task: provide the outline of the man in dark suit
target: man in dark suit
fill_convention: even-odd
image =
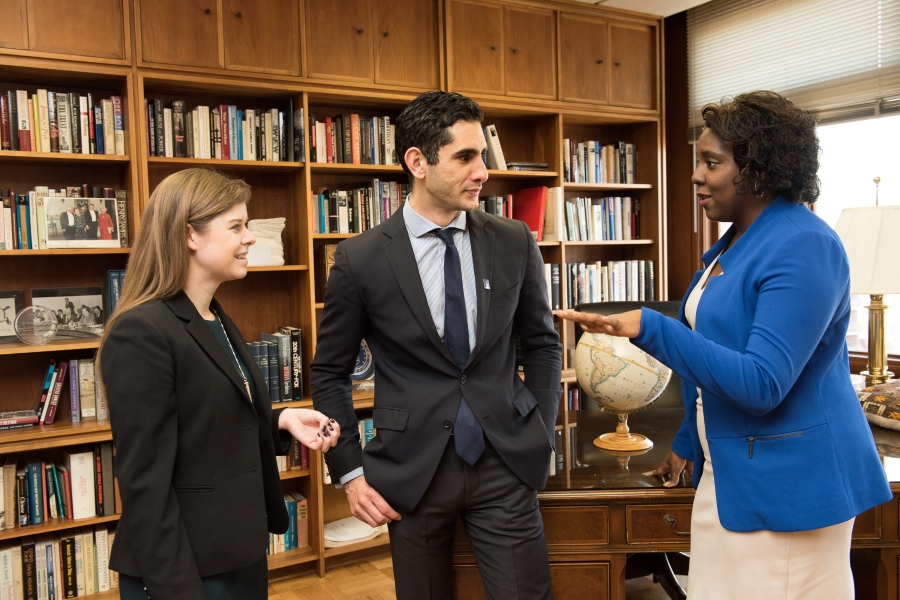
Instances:
[[[70,240],[75,238],[75,224],[74,207],[68,207],[60,216],[60,223],[63,230],[64,239]]]
[[[406,203],[385,223],[338,245],[330,275],[311,377],[314,405],[336,419],[346,433],[325,456],[333,481],[345,488],[353,515],[374,526],[388,522],[398,600],[452,598],[451,550],[455,523],[460,516],[469,536],[489,598],[551,598],[548,558],[536,493],[546,484],[560,394],[561,349],[550,310],[540,251],[526,224],[477,211],[480,188],[489,175],[480,156],[485,147],[480,107],[468,98],[448,92],[428,92],[413,100],[396,121],[397,154],[414,187]],[[360,450],[349,377],[363,337],[373,354],[377,376],[373,416],[377,435]],[[525,381],[516,374],[516,335],[521,343]]]
[[[98,237],[98,226],[99,212],[95,208],[93,204],[89,204],[88,208],[85,212],[85,220],[88,228],[86,232],[86,239],[91,240],[96,240]]]

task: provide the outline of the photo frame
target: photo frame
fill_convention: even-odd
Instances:
[[[15,343],[19,341],[14,329],[15,316],[23,309],[23,290],[0,290],[0,344],[9,343]]]
[[[124,247],[120,228],[127,226],[123,223],[124,211],[124,198],[90,198],[46,196],[37,199],[38,218],[40,226],[39,234],[46,242],[47,249],[94,248],[115,248]]]
[[[56,334],[57,338],[73,338],[98,337],[102,335],[104,323],[103,287],[96,287],[64,288],[39,288],[31,290],[33,306],[42,306],[54,312],[59,323]]]

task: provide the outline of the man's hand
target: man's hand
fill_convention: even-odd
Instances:
[[[363,475],[348,482],[344,486],[353,515],[373,527],[379,526],[395,520],[400,520],[401,516],[395,511],[390,506],[376,490],[367,484]]]
[[[689,485],[692,478],[693,468],[693,462],[679,456],[674,451],[670,450],[662,463],[652,474],[661,477],[664,481],[664,487],[675,487],[681,485]],[[686,481],[682,482],[682,475],[685,476]],[[671,476],[669,480],[665,482],[666,476]]]
[[[641,310],[635,310],[610,316],[606,316],[598,314],[579,312],[571,310],[555,310],[553,314],[563,319],[578,322],[586,333],[602,333],[614,336],[633,338],[639,336],[641,323]]]

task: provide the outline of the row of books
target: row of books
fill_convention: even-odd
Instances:
[[[126,270],[122,269],[108,270],[106,274],[106,288],[105,292],[106,308],[106,320],[108,321],[111,316],[114,312],[116,308],[123,289]]]
[[[637,149],[633,144],[620,141],[613,144],[602,145],[599,141],[578,142],[571,139],[563,139],[563,153],[564,181],[578,183],[611,183],[634,184],[637,170]]]
[[[513,194],[505,196],[487,196],[479,198],[478,210],[491,214],[508,218],[513,218]]]
[[[73,359],[59,362],[51,360],[45,374],[40,396],[33,409],[0,413],[0,429],[7,429],[29,427],[39,423],[48,425],[54,422],[60,402],[64,402],[65,391],[69,391],[70,417],[72,422],[93,419],[108,419],[108,407],[101,386],[95,384],[93,359]]]
[[[655,301],[655,265],[653,260],[625,260],[588,263],[566,263],[566,293],[567,307],[571,308],[581,303],[619,301]]]
[[[565,199],[565,241],[627,241],[640,239],[640,199],[628,197],[615,197],[597,198],[580,197]]]
[[[6,196],[0,195],[0,250],[27,249],[106,248],[128,248],[126,191],[85,185],[56,190],[41,185],[26,193],[18,194],[11,187]]]
[[[57,460],[25,459],[10,455],[0,470],[0,503],[0,528],[7,529],[41,524],[51,519],[78,519],[111,516],[121,512],[117,483],[114,476],[114,451],[111,443],[100,443],[89,447],[71,448],[59,454]]]
[[[567,397],[567,407],[569,411],[575,411],[580,410],[580,397],[579,390],[576,386],[568,390]]]
[[[18,544],[7,545],[0,548],[0,598],[13,600],[58,600],[87,596],[119,588],[119,578],[117,573],[109,568],[109,561],[115,537],[115,529],[98,525],[93,527],[74,528],[63,533],[23,537]]]
[[[302,399],[303,384],[302,377],[302,331],[298,327],[284,326],[274,333],[261,333],[261,341],[247,342],[250,352],[266,379],[266,385],[272,402],[297,401]]]
[[[125,155],[125,127],[121,96],[112,96],[108,99],[96,100],[93,94],[60,93],[38,88],[34,94],[24,90],[10,90],[0,96],[0,149],[7,150],[59,153]]]
[[[188,111],[184,100],[174,100],[167,107],[162,99],[144,99],[147,151],[150,156],[259,161],[304,161],[304,116],[302,108],[295,110],[290,100],[286,111],[273,108],[265,110],[253,109],[238,109],[237,105],[197,106]]]
[[[497,129],[495,125],[486,125],[482,127],[486,143],[486,149],[482,155],[482,159],[488,169],[499,170],[528,171],[549,171],[549,164],[545,162],[512,162],[505,159]]]
[[[327,234],[332,233],[360,233],[376,226],[394,214],[412,189],[408,184],[372,179],[368,186],[347,191],[321,188],[312,199],[313,206],[315,233]]]
[[[277,554],[302,547],[309,546],[309,514],[307,498],[298,492],[291,492],[283,495],[289,518],[289,530],[283,534],[269,534],[269,544],[267,548],[267,554]]]
[[[395,126],[390,123],[390,117],[369,117],[346,113],[332,117],[325,117],[323,121],[317,121],[315,115],[310,115],[310,161],[320,163],[368,164],[379,165],[396,165],[400,164],[395,154]]]
[[[284,472],[296,469],[309,469],[309,453],[308,448],[294,438],[287,456],[277,456],[276,458],[279,472]]]
[[[555,451],[551,453],[549,476],[562,474],[566,472],[565,455],[566,446],[568,446],[569,460],[569,469],[575,469],[582,468],[586,466],[578,457],[577,426],[569,426],[566,432],[559,428],[555,432]]]
[[[374,438],[377,432],[374,426],[374,422],[372,418],[358,419],[358,433],[360,446],[363,448]],[[327,484],[332,482],[328,466],[324,459],[324,452],[322,456],[323,474],[323,481]]]

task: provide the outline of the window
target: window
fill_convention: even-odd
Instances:
[[[822,150],[820,161],[821,196],[815,204],[815,212],[834,228],[843,208],[874,205],[876,189],[873,180],[876,176],[881,178],[878,193],[879,205],[900,204],[900,154],[895,140],[900,139],[900,115],[820,126],[818,132]],[[852,295],[851,299],[852,311],[847,340],[850,351],[867,352],[868,324],[868,295]],[[885,316],[887,349],[889,354],[900,354],[900,295],[885,295],[885,302],[889,307]]]

